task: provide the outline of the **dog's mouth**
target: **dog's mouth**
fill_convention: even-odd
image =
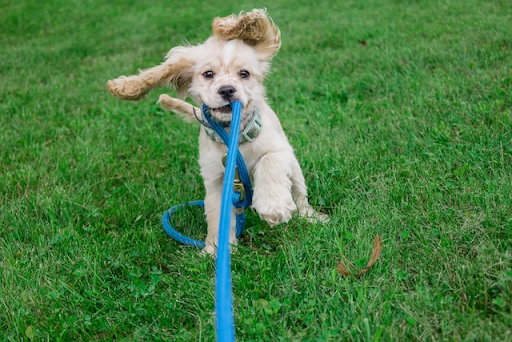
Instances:
[[[232,109],[231,104],[229,104],[227,105],[222,107],[216,108],[210,108],[211,113],[214,114],[228,114],[232,113]]]

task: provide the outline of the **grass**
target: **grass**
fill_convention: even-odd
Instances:
[[[403,340],[512,341],[512,38],[512,11],[508,1],[460,0],[290,1],[208,4],[198,1],[46,1],[42,3],[9,0],[0,2],[1,57],[0,62],[0,331],[1,340],[148,340],[214,340],[214,262],[168,239],[160,224],[161,215],[171,205],[202,198],[204,191],[196,162],[198,125],[189,125],[155,105],[158,90],[136,105],[119,101],[106,92],[106,80],[159,63],[167,49],[184,41],[200,42],[209,35],[212,17],[266,6],[283,33],[283,45],[267,81],[268,99],[280,117],[304,170],[313,204],[333,218],[328,225],[312,225],[298,219],[271,229],[252,212],[237,254],[233,255],[232,270],[237,338],[242,341],[398,341]],[[370,271],[359,279],[343,278],[334,268],[343,254],[357,266],[365,265],[375,234],[383,237],[383,255]],[[206,227],[200,210],[182,212],[178,224],[201,237]]]

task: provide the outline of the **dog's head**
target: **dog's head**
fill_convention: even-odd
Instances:
[[[258,54],[257,50],[240,39],[236,39],[227,41],[214,36],[210,38],[204,43],[189,50],[180,49],[170,52],[170,58],[175,58],[175,54],[185,54],[183,58],[191,60],[191,68],[185,73],[189,79],[182,78],[182,84],[177,84],[179,93],[190,96],[197,104],[206,104],[210,109],[211,114],[222,121],[227,121],[231,113],[230,102],[241,101],[243,111],[252,110],[257,103],[264,98],[263,79],[269,69],[268,56],[262,56]]]
[[[242,104],[242,111],[252,110],[257,103],[264,98],[263,78],[269,72],[269,63],[281,46],[280,32],[267,15],[265,10],[254,10],[248,13],[213,19],[213,35],[203,43],[195,46],[179,46],[170,50],[162,64],[153,68],[141,71],[139,75],[119,78],[109,82],[109,90],[118,97],[125,100],[139,100],[155,87],[168,85],[174,87],[181,98],[189,96],[198,104],[206,104],[210,109],[211,114],[221,120],[227,121],[231,114],[230,103],[239,100]]]

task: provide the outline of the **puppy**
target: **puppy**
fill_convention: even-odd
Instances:
[[[263,10],[256,9],[248,13],[213,19],[213,35],[201,44],[193,46],[178,46],[171,49],[161,65],[142,71],[137,75],[127,77],[123,76],[107,82],[110,92],[122,100],[138,101],[152,89],[159,86],[170,86],[176,89],[178,96],[182,98],[190,97],[199,106],[206,105],[214,119],[229,129],[231,114],[230,104],[235,101],[242,102],[241,125],[241,136],[247,135],[240,142],[239,148],[251,176],[253,188],[253,207],[262,219],[272,226],[289,221],[296,210],[300,216],[316,221],[327,221],[327,216],[315,211],[308,202],[305,180],[299,164],[276,115],[266,101],[263,80],[269,71],[270,61],[277,53],[281,44],[280,31]],[[221,159],[228,149],[208,128],[202,128],[199,137],[199,163],[206,190],[205,211],[208,228],[204,252],[215,255],[218,238],[220,208],[224,174],[225,170]],[[158,100],[164,109],[183,115],[188,121],[201,121],[201,110],[181,100],[162,94]],[[234,211],[229,239],[231,244],[236,244]]]

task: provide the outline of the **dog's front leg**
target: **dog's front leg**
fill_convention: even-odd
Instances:
[[[196,121],[196,115],[200,115],[201,111],[199,108],[193,106],[186,102],[179,99],[173,98],[166,94],[161,94],[159,98],[158,102],[164,110],[172,111],[178,114],[183,116],[186,120],[191,122]]]
[[[220,217],[222,190],[222,180],[205,183],[206,189],[206,195],[204,203],[204,206],[207,223],[208,231],[203,252],[215,256],[216,254],[218,242]],[[229,240],[230,245],[236,245],[237,243],[235,227],[236,227],[235,215],[233,209],[231,212],[231,220]]]
[[[261,218],[268,222],[272,226],[289,221],[296,208],[291,192],[292,186],[292,182],[290,178],[292,171],[289,161],[290,157],[289,153],[283,152],[275,152],[263,156],[256,165],[254,171],[254,189],[253,208],[257,211]]]

